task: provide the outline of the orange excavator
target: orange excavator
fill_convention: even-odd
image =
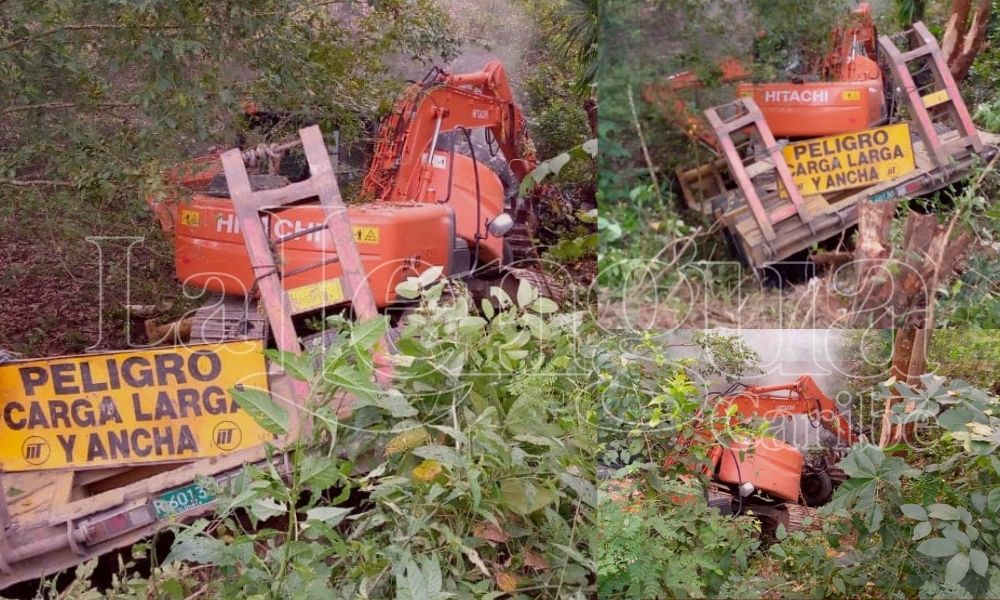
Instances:
[[[372,162],[363,181],[363,201],[348,204],[347,211],[365,275],[379,310],[397,302],[396,287],[403,280],[437,266],[447,276],[496,277],[502,267],[531,256],[530,235],[524,232],[525,209],[515,204],[517,185],[536,165],[534,149],[500,61],[490,61],[481,71],[456,75],[434,67],[423,80],[410,85],[380,127]],[[198,159],[171,173],[171,177],[190,196],[148,200],[165,231],[173,237],[176,276],[185,285],[223,294],[228,300],[255,297],[260,273],[251,266],[241,229],[217,155]],[[282,271],[282,284],[292,299],[313,299],[294,307],[296,314],[333,306],[351,306],[353,299],[341,283],[341,267],[334,249],[324,243],[325,213],[318,205],[301,205],[275,212],[268,221],[270,244]],[[258,172],[249,176],[254,191],[297,183],[278,174],[282,160],[297,149],[294,143],[268,144],[244,150],[244,161]],[[213,324],[211,315],[194,316],[193,341],[219,341],[228,339],[234,324]],[[256,325],[250,317],[237,329],[244,337]],[[482,136],[488,156],[475,150],[483,145],[476,136]]]
[[[700,433],[686,442],[687,446],[697,441],[715,444],[709,452],[709,465],[706,470],[712,481],[709,496],[709,504],[725,512],[736,514],[751,512],[763,522],[765,531],[773,531],[779,523],[792,529],[796,524],[787,504],[817,506],[828,502],[840,473],[829,453],[807,457],[799,449],[774,437],[762,437],[723,442],[717,439],[717,427]],[[791,383],[763,386],[735,384],[717,397],[711,410],[718,423],[743,423],[755,418],[792,420],[794,416],[805,415],[814,428],[822,427],[832,433],[841,444],[851,446],[857,441],[857,436],[835,402],[826,396],[811,377],[803,376]]]

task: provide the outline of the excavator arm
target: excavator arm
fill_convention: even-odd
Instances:
[[[659,107],[662,113],[667,120],[681,127],[689,138],[703,143],[717,155],[722,155],[722,150],[718,140],[712,129],[705,120],[680,94],[683,90],[701,88],[704,84],[699,75],[692,71],[685,71],[669,76],[663,84],[647,84],[643,89],[643,95],[646,101]],[[733,83],[746,80],[750,77],[750,73],[741,62],[733,58],[723,59],[719,66],[721,70],[720,83]]]
[[[807,415],[832,433],[844,444],[851,445],[855,443],[856,437],[848,421],[835,402],[824,394],[813,379],[807,375],[802,376],[792,383],[763,386],[748,386],[740,393],[723,397],[716,405],[715,414],[721,416],[728,414],[731,406],[736,406],[736,416],[759,417],[766,419],[787,417],[797,415]]]
[[[454,130],[486,128],[501,151],[518,182],[537,165],[532,142],[527,134],[525,118],[515,101],[502,63],[495,60],[489,62],[481,71],[457,75],[435,68],[420,82],[412,84],[397,103],[381,129],[375,148],[375,156],[363,184],[364,191],[381,200],[397,201],[404,200],[429,201],[434,154],[441,134]],[[446,195],[449,190],[437,190]]]

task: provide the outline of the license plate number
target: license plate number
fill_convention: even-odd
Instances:
[[[153,500],[154,512],[158,518],[163,518],[184,513],[209,503],[215,499],[208,491],[198,484],[190,484],[186,486],[165,492]]]

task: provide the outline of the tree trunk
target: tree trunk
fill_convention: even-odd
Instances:
[[[977,0],[974,13],[972,9],[972,0],[953,0],[950,17],[947,22],[942,42],[942,50],[950,70],[956,81],[961,82],[967,75],[977,55],[985,45],[988,25],[992,7],[992,0]]]
[[[864,201],[859,205],[858,238],[855,254],[856,265],[855,306],[865,312],[870,312],[885,306],[887,286],[883,285],[883,281],[888,275],[885,264],[891,253],[891,245],[889,239],[891,226],[897,207],[896,202],[876,203]],[[872,326],[879,328],[888,328],[893,326],[891,321],[886,321],[887,313],[883,311],[873,319]]]
[[[897,381],[906,383],[909,378],[909,368],[917,335],[917,329],[912,327],[905,327],[897,330],[893,346],[891,374]],[[890,417],[893,413],[891,408],[902,398],[894,393],[885,402],[882,420],[882,427],[879,442],[880,447],[892,446],[898,439],[897,426],[890,421]]]

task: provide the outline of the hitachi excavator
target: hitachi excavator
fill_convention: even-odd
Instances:
[[[773,533],[779,523],[791,530],[797,526],[798,511],[793,510],[797,505],[818,506],[828,501],[841,474],[836,465],[837,459],[828,453],[812,455],[807,459],[801,450],[775,437],[751,438],[726,442],[716,438],[716,431],[710,428],[683,442],[687,445],[697,442],[713,444],[709,452],[707,473],[710,477],[709,504],[724,512],[735,514],[750,513],[761,520],[765,533]],[[832,399],[826,396],[810,376],[802,376],[792,383],[762,386],[737,383],[715,398],[709,400],[716,422],[744,423],[756,418],[768,420],[789,420],[804,414],[815,427],[823,427],[832,434],[841,446],[850,446],[857,442],[857,437],[849,422]]]
[[[305,319],[325,309],[345,311],[364,323],[398,301],[397,284],[434,268],[446,276],[501,277],[520,251],[510,242],[524,209],[514,201],[518,181],[536,165],[533,149],[500,62],[491,62],[480,72],[456,76],[436,68],[406,91],[380,130],[373,163],[364,181],[364,201],[348,205],[343,202],[330,152],[317,125],[300,130],[298,140],[215,154],[173,171],[185,194],[149,202],[158,220],[174,241],[176,273],[183,284],[221,293],[222,300],[198,310],[189,346],[151,347],[84,355],[0,362],[0,592],[18,582],[52,574],[143,539],[174,522],[192,519],[214,510],[216,485],[227,485],[251,463],[288,473],[285,447],[309,431],[311,411],[303,410],[311,391],[263,356],[265,346],[297,355],[304,350]],[[289,422],[278,437],[260,426],[234,399],[232,389],[268,394],[289,411]],[[385,384],[392,375],[388,341],[379,343],[372,371],[375,386]],[[289,179],[280,175],[283,152],[301,150],[308,172]],[[340,390],[336,399],[338,416],[347,417],[354,402],[348,391]],[[472,146],[475,130],[483,130],[488,155],[484,161]],[[459,135],[469,150],[460,151]]]
[[[925,196],[959,180],[996,154],[1000,138],[976,128],[935,38],[921,22],[895,36],[877,35],[868,3],[861,3],[841,26],[833,30],[829,52],[789,69],[788,80],[772,83],[747,83],[751,71],[732,58],[722,62],[722,82],[737,83],[734,101],[704,110],[704,121],[681,98],[682,91],[702,84],[691,71],[645,87],[644,98],[660,107],[665,117],[717,156],[712,161],[691,169],[678,169],[677,178],[687,207],[720,220],[739,260],[757,274],[856,225],[859,202],[897,202],[902,199]]]
[[[500,61],[492,61],[479,72],[455,75],[434,67],[424,79],[409,86],[380,127],[371,164],[365,176],[361,197],[346,206],[365,275],[379,310],[397,302],[396,285],[405,278],[439,266],[446,276],[474,277],[486,289],[511,271],[507,267],[536,257],[527,228],[527,206],[516,204],[517,185],[536,165],[534,149]],[[217,156],[208,156],[177,169],[171,176],[185,194],[148,199],[164,230],[174,238],[176,276],[184,285],[223,294],[222,300],[211,302],[193,318],[192,341],[208,341],[263,336],[263,321],[242,300],[256,295],[261,268],[252,268],[242,239],[242,222],[231,200]],[[353,304],[352,293],[341,284],[339,262],[323,244],[324,214],[319,206],[291,206],[277,215],[266,215],[269,239],[296,314]],[[244,160],[252,169],[250,184],[255,191],[297,182],[281,175],[282,160],[299,147],[296,142],[263,145],[243,151]],[[546,285],[539,274],[516,268],[514,276],[530,278],[537,287]],[[473,138],[482,135],[485,147]]]

